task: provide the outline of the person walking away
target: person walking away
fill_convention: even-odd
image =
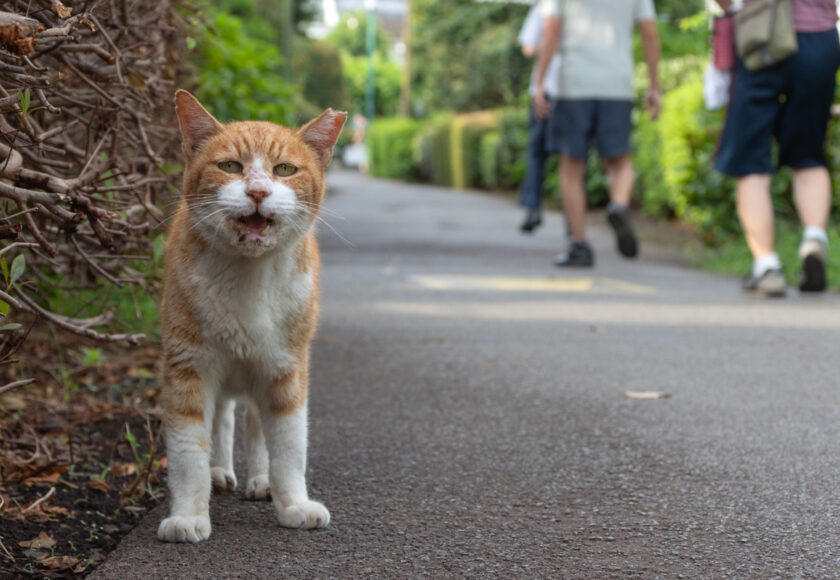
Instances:
[[[558,255],[554,263],[559,266],[593,266],[594,254],[586,235],[586,198],[584,182],[590,144],[593,140],[608,173],[610,201],[607,211],[609,223],[615,231],[619,253],[628,259],[638,255],[638,243],[629,218],[629,207],[634,181],[634,172],[631,152],[632,112],[634,96],[633,30],[638,27],[650,84],[645,97],[645,107],[656,120],[661,108],[661,92],[658,75],[660,49],[653,0],[541,0],[541,13],[545,19],[538,57],[536,88],[534,103],[538,118],[549,119],[548,149],[560,153],[560,177],[563,205],[571,232],[571,244],[567,253]],[[543,87],[551,58],[558,45],[562,62],[557,84],[557,101],[552,105]]]
[[[825,155],[825,141],[840,59],[840,43],[836,26],[837,10],[836,0],[792,0],[794,26],[798,44],[798,51],[786,60],[759,70],[748,70],[741,59],[737,59],[730,103],[715,164],[717,170],[736,179],[737,213],[754,260],[752,270],[743,283],[744,292],[770,297],[784,297],[787,288],[781,262],[774,248],[774,213],[770,189],[774,169],[771,152],[771,141],[775,138],[778,148],[778,165],[792,168],[794,204],[804,229],[799,252],[801,263],[799,289],[803,292],[820,292],[826,289],[827,238],[826,229],[831,206],[832,188]],[[723,11],[732,8],[732,0],[717,0]]]
[[[529,138],[526,154],[526,171],[520,194],[520,205],[526,208],[526,215],[519,229],[526,233],[530,233],[542,224],[542,206],[545,166],[550,154],[547,149],[546,136],[547,121],[536,117],[533,104],[537,71],[535,64],[531,77],[529,91],[532,100],[529,117]],[[539,3],[532,6],[527,15],[519,34],[518,41],[526,58],[535,59],[538,50],[543,26],[543,19],[540,14]],[[555,52],[550,61],[545,77],[544,88],[548,99],[553,99],[560,62],[559,55]]]

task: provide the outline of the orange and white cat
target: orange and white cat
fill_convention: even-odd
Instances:
[[[183,182],[183,196],[166,243],[166,270],[161,315],[163,339],[163,398],[171,505],[170,514],[158,527],[159,540],[174,542],[197,542],[210,537],[209,501],[212,490],[233,491],[237,484],[232,460],[235,400],[246,399],[247,498],[274,501],[281,525],[294,528],[325,527],[331,516],[323,504],[309,499],[305,479],[307,436],[307,404],[309,349],[317,324],[319,256],[313,228],[324,194],[324,172],[347,114],[329,110],[296,131],[268,122],[219,123],[191,94],[177,91],[176,108],[187,162]]]

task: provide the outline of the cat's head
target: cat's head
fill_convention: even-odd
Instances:
[[[346,119],[346,113],[329,110],[295,131],[273,123],[249,121],[224,124],[219,122],[188,92],[180,90],[176,94],[176,109],[182,137],[182,146],[187,158],[183,187],[183,194],[187,207],[189,226],[209,244],[221,251],[249,256],[259,256],[274,248],[287,247],[308,232],[317,216],[324,193],[324,170],[331,160],[333,149]]]

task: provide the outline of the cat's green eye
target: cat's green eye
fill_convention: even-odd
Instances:
[[[291,165],[285,164],[280,164],[275,166],[273,171],[275,176],[282,177],[287,177],[292,175],[297,172],[297,167]]]
[[[218,164],[218,167],[223,171],[230,173],[242,173],[244,167],[240,163],[233,161],[225,161]]]

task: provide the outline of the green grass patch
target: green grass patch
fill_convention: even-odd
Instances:
[[[697,266],[711,271],[738,276],[747,276],[752,266],[753,259],[745,240],[742,235],[716,248],[693,248],[687,251],[687,258]],[[783,222],[776,225],[776,233],[775,246],[783,265],[787,280],[792,285],[797,285],[801,263],[798,257],[798,248],[801,241],[801,227]],[[840,290],[840,255],[831,248],[840,248],[840,235],[837,228],[830,227],[828,231],[829,241],[829,253],[828,276],[830,289]]]

